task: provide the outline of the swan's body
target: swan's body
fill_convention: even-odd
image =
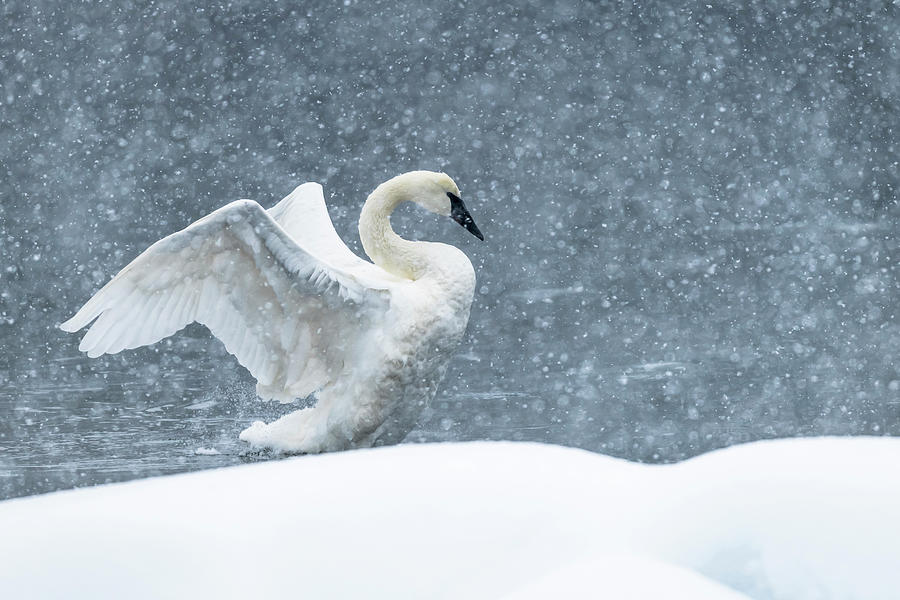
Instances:
[[[241,433],[241,439],[257,446],[288,452],[318,452],[399,442],[414,426],[418,415],[434,394],[451,353],[464,334],[476,281],[471,263],[459,249],[445,244],[404,240],[391,230],[389,215],[400,202],[414,201],[437,213],[449,216],[483,239],[459,198],[457,185],[445,174],[417,171],[395,177],[377,188],[368,198],[361,213],[359,229],[363,247],[375,264],[360,259],[340,240],[328,216],[321,185],[305,183],[268,211],[249,199],[233,202],[148,248],[95,295],[61,328],[72,333],[96,319],[78,347],[92,357],[154,343],[194,321],[204,324],[257,380],[257,393],[261,398],[289,401],[316,393],[317,405],[287,415],[268,425],[258,421]]]

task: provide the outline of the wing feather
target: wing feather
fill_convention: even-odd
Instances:
[[[258,381],[261,395],[285,400],[307,395],[328,384],[345,364],[354,364],[350,355],[366,345],[361,332],[376,330],[387,311],[392,287],[400,280],[356,256],[338,239],[323,203],[320,185],[306,183],[268,212],[256,203],[246,200],[234,202],[149,247],[89,300],[61,329],[73,332],[93,322],[78,347],[93,357],[153,343],[196,321],[205,325]]]
[[[299,186],[268,211],[272,217],[298,244],[335,267],[353,272],[361,282],[374,285],[384,281],[402,282],[401,278],[387,273],[382,269],[373,264],[363,260],[350,250],[338,235],[329,216],[322,187],[319,183],[309,182]],[[343,295],[352,295],[357,290],[346,287],[339,292]]]

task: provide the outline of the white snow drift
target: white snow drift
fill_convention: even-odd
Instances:
[[[900,439],[874,438],[825,439],[762,442],[719,451],[673,466],[646,466],[566,448],[534,444],[484,443],[403,446],[287,460],[57,493],[0,503],[0,598],[373,598],[541,598],[545,597],[759,599],[897,598],[900,593]]]

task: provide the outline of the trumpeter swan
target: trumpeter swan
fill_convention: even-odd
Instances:
[[[414,170],[380,184],[364,203],[359,222],[360,239],[373,264],[358,257],[340,240],[329,217],[320,184],[304,183],[268,211],[250,199],[233,202],[152,245],[103,287],[61,328],[72,333],[94,321],[78,347],[92,357],[155,343],[195,321],[204,324],[257,380],[257,393],[261,398],[287,401],[315,394],[317,403],[267,424],[255,422],[239,436],[254,446],[292,453],[311,453],[400,442],[413,427],[419,414],[434,394],[450,356],[465,331],[476,281],[472,264],[461,250],[447,244],[404,240],[391,229],[389,216],[401,202],[414,201],[432,212],[451,217],[479,239],[484,239],[463,203],[457,186],[447,174]]]

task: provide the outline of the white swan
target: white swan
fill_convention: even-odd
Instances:
[[[268,211],[249,199],[233,202],[149,247],[98,292],[60,329],[73,333],[96,319],[78,346],[92,357],[158,342],[194,321],[204,324],[257,380],[257,393],[261,398],[288,401],[316,393],[317,403],[267,424],[256,422],[239,436],[254,446],[292,453],[311,453],[399,442],[413,427],[420,412],[435,393],[449,357],[465,331],[476,281],[472,264],[459,249],[445,244],[404,240],[393,231],[388,217],[404,201],[416,202],[432,212],[453,218],[479,239],[484,239],[460,198],[458,187],[447,174],[414,170],[380,184],[364,203],[359,222],[360,239],[373,264],[358,257],[339,238],[327,213],[321,185],[304,183]]]

